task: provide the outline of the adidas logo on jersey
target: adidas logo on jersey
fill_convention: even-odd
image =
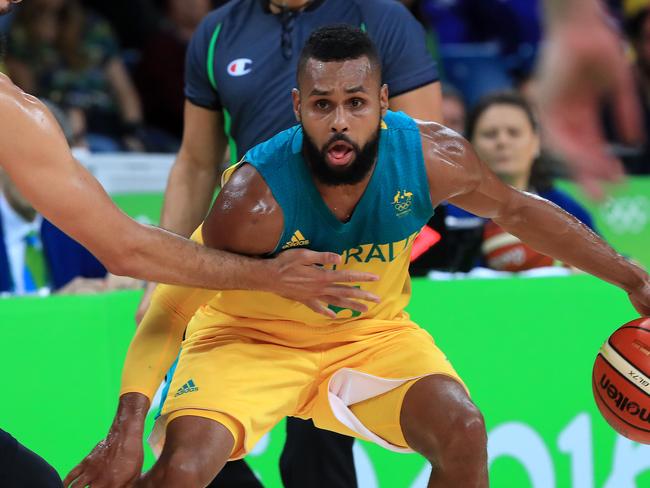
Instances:
[[[189,381],[185,383],[182,387],[179,388],[174,396],[177,397],[183,394],[198,391],[199,388],[195,385],[192,379],[189,380]]]
[[[305,246],[309,245],[310,241],[304,237],[302,233],[298,230],[296,230],[291,238],[291,240],[285,243],[282,249],[287,249],[297,247]]]

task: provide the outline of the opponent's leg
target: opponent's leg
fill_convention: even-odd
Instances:
[[[405,395],[401,410],[400,421],[404,437],[410,447],[427,458],[432,465],[432,472],[428,487],[433,488],[488,488],[487,457],[487,437],[483,417],[471,400],[463,386],[452,378],[442,375],[432,375],[421,379],[411,386]]]
[[[208,485],[225,464],[232,452],[235,440],[231,431],[222,424],[214,420],[206,418],[193,416],[181,416],[171,420],[167,426],[165,442],[161,455],[151,470],[144,474],[136,486],[151,488],[179,487],[188,488],[202,488]]]
[[[337,433],[319,429],[314,426],[313,422],[292,417],[287,417],[287,436],[280,460],[280,469],[282,481],[285,488],[300,488],[304,487],[317,488],[323,487],[357,488],[357,481],[352,451],[354,439]]]
[[[228,462],[210,484],[205,488],[263,488],[263,486],[247,463],[242,459]]]

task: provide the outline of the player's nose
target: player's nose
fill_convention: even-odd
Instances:
[[[348,131],[349,127],[348,116],[347,112],[343,106],[338,106],[334,111],[331,123],[331,131],[334,133],[343,133]]]

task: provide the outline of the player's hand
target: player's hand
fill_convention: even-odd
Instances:
[[[152,282],[148,282],[143,295],[138,306],[135,317],[136,325],[139,325],[150,305],[151,299],[154,291],[157,284]]]
[[[93,488],[124,488],[132,486],[138,479],[141,473],[144,455],[142,442],[144,427],[144,421],[150,403],[147,397],[138,393],[128,393],[121,396],[116,416],[107,437],[96,445],[94,449],[66,477],[63,483],[66,488],[83,488],[89,485]]]
[[[98,443],[88,456],[68,474],[64,480],[64,487],[83,488],[89,485],[93,488],[119,488],[132,486],[138,479],[141,472],[144,454],[142,444],[142,436],[118,434],[110,432],[107,438]]]
[[[357,283],[378,281],[379,277],[370,273],[347,270],[329,270],[321,267],[325,265],[335,265],[341,263],[341,257],[335,253],[323,252],[318,252],[302,249],[293,249],[281,253],[275,258],[266,262],[271,271],[264,278],[265,284],[263,289],[280,295],[286,298],[297,301],[305,305],[315,312],[334,319],[337,315],[326,306],[329,304],[365,313],[369,308],[359,300],[379,303],[379,297],[360,288],[342,283]]]
[[[650,316],[650,280],[646,280],[642,286],[637,289],[632,291],[628,293],[630,300],[637,311],[643,316]]]
[[[603,197],[602,182],[619,181],[624,175],[623,166],[618,159],[609,154],[602,128],[600,114],[603,100],[608,100],[612,103],[615,120],[619,134],[624,141],[631,144],[639,144],[644,138],[641,121],[641,115],[631,67],[625,57],[621,38],[608,22],[604,13],[595,2],[576,2],[575,11],[562,18],[550,23],[548,41],[542,55],[540,65],[540,105],[542,124],[547,145],[565,157],[577,181],[590,196],[597,198]]]

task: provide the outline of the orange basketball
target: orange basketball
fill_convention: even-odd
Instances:
[[[650,444],[650,318],[639,318],[624,325],[614,332],[601,348],[594,364],[592,382],[594,396],[598,407],[607,422],[620,434],[639,443]]]

